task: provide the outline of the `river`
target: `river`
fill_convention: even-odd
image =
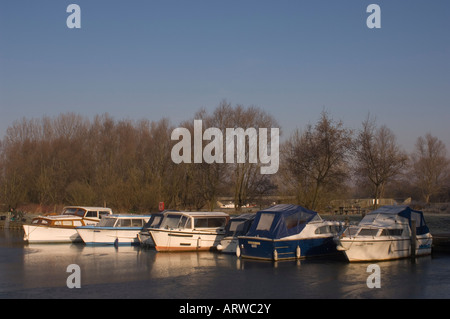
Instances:
[[[367,283],[372,273],[368,268],[372,263],[349,263],[343,260],[317,259],[294,261],[272,262],[239,259],[235,256],[211,252],[161,253],[149,248],[104,246],[94,247],[78,244],[28,244],[23,241],[21,231],[0,230],[0,299],[44,298],[123,299],[129,298],[170,299],[190,300],[197,299],[272,299],[331,298],[335,299],[378,298],[382,299],[403,298],[450,298],[450,252],[435,252],[430,256],[377,263],[380,271],[379,287],[370,288]],[[68,288],[68,279],[72,273],[68,265],[79,265],[79,288]]]

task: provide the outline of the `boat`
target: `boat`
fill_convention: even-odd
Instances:
[[[431,255],[432,243],[432,237],[427,226],[422,212],[403,205],[398,206],[384,206],[367,214],[357,225],[348,227],[343,233],[335,238],[339,250],[344,252],[349,262],[379,261],[404,258],[413,256]]]
[[[229,219],[229,214],[221,212],[166,212],[160,225],[159,228],[150,228],[149,230],[155,246],[156,251],[196,251],[215,250],[217,245],[223,237],[225,233],[225,227]]]
[[[253,223],[248,232],[245,236],[238,236],[238,245],[236,249],[236,253],[237,257],[276,261],[290,259],[298,259],[323,256],[340,255],[336,248],[336,245],[333,239],[343,228],[341,223],[336,221],[326,221],[321,218],[317,212],[305,208],[301,206],[289,204],[279,204],[257,212]]]
[[[219,252],[226,253],[235,253],[238,243],[238,236],[243,236],[247,233],[255,218],[256,214],[254,213],[250,213],[237,216],[230,219],[225,228],[225,233],[224,237],[216,247]]]
[[[140,245],[137,235],[152,216],[150,215],[113,214],[115,215],[105,216],[97,225],[91,226],[82,226],[75,228],[86,245]]]
[[[52,213],[44,215],[40,215],[37,217],[32,219],[31,224],[23,225],[24,233],[24,240],[30,243],[71,243],[82,242],[82,240],[79,236],[76,227],[80,226],[95,225],[98,223],[103,216],[111,215],[113,211],[109,208],[101,207],[79,206],[66,206],[63,209],[61,214]]]
[[[154,247],[154,243],[149,231],[150,228],[158,228],[160,225],[164,216],[162,212],[158,212],[160,213],[155,213],[151,215],[151,217],[141,230],[137,235],[137,237],[142,247]]]

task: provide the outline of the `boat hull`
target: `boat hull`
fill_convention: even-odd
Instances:
[[[117,227],[111,227],[105,228],[93,226],[94,227],[81,227],[77,228],[78,233],[86,245],[140,245],[137,235],[141,230],[141,228],[125,227],[121,228]]]
[[[299,259],[303,258],[336,255],[340,254],[337,250],[332,237],[305,238],[297,239],[273,239],[254,237],[247,237],[239,237],[239,242],[236,254],[242,258],[246,258],[268,260],[274,260]]]
[[[150,247],[154,247],[155,245],[151,236],[149,232],[147,231],[142,231],[137,234],[138,238],[139,241],[142,246]]]
[[[37,225],[23,225],[24,233],[24,240],[30,243],[71,243],[82,242],[82,240],[75,228],[65,227],[56,227]]]
[[[224,236],[215,232],[210,233],[208,232],[182,231],[162,229],[154,229],[149,231],[152,237],[156,250],[161,252],[166,251],[206,251],[215,250],[217,245]]]
[[[216,247],[219,252],[224,253],[228,253],[232,254],[236,253],[236,249],[238,245],[238,238],[236,237],[226,237],[222,239],[217,247]]]
[[[406,237],[402,238],[384,238],[380,237],[370,238],[361,238],[356,237],[352,238],[340,238],[338,242],[338,249],[342,250],[347,258],[349,262],[357,262],[376,261],[391,260],[411,257],[411,239]],[[431,255],[432,239],[431,234],[417,235],[415,256]]]

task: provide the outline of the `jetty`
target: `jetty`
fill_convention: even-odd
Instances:
[[[435,233],[437,234],[432,234],[433,238],[433,250],[440,251],[450,251],[450,233]]]

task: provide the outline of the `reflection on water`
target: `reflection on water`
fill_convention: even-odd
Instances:
[[[409,259],[377,263],[381,270],[381,288],[368,288],[366,282],[369,275],[367,269],[368,263],[350,263],[340,260],[316,259],[296,261],[270,262],[240,259],[235,256],[210,252],[159,253],[154,250],[122,246],[116,248],[112,246],[85,246],[81,244],[25,244],[18,232],[0,231],[0,297],[5,298],[49,298],[87,298],[241,298],[281,298],[285,299],[300,298],[448,298],[450,294],[450,255],[443,254],[418,258],[414,261]],[[70,274],[66,270],[69,264],[78,264],[81,269],[81,289],[68,289],[65,282]]]

